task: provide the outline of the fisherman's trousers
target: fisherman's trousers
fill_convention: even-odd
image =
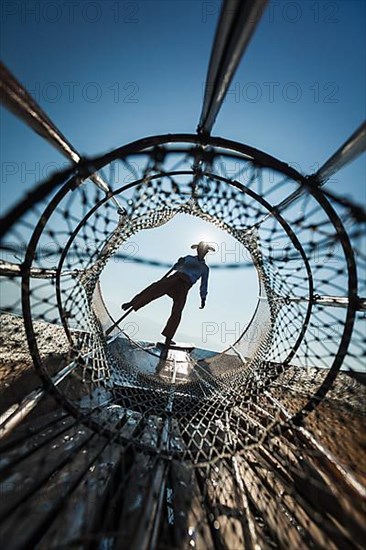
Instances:
[[[153,283],[138,294],[129,302],[135,311],[136,311],[151,302],[165,295],[170,296],[173,300],[171,314],[162,333],[167,339],[172,339],[180,323],[188,292],[192,285],[188,277],[184,274],[177,272],[171,276],[163,278],[158,281]]]

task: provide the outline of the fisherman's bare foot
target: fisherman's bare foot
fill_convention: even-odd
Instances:
[[[175,341],[169,338],[166,338],[165,342],[165,346],[168,347],[171,345],[175,345],[176,343]]]

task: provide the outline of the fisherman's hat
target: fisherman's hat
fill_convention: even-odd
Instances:
[[[192,249],[197,249],[210,251],[215,252],[215,248],[211,246],[207,243],[203,241],[201,241],[197,244],[190,245]]]

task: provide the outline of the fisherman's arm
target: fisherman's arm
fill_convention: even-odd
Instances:
[[[201,277],[200,291],[201,303],[200,309],[204,308],[206,304],[206,299],[207,295],[208,283],[209,269],[207,268],[203,273]]]

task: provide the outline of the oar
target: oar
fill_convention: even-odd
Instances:
[[[110,327],[106,330],[105,335],[106,336],[108,336],[117,325],[126,317],[133,311],[133,307],[131,307]]]
[[[116,321],[115,321],[113,325],[112,325],[106,330],[105,335],[106,336],[108,336],[119,323],[123,320],[133,311],[133,307],[131,307]],[[174,270],[174,268],[173,266],[161,279],[161,280],[168,277]]]

